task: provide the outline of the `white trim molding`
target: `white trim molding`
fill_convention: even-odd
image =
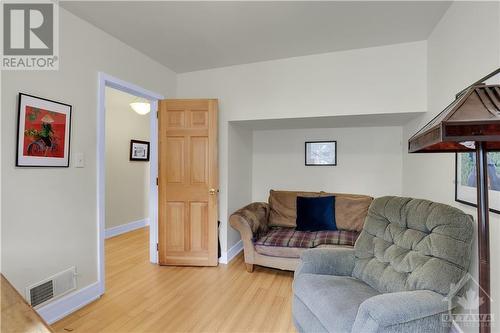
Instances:
[[[243,244],[242,240],[240,240],[234,245],[229,249],[229,251],[221,253],[221,257],[219,259],[219,263],[223,264],[227,264],[231,262],[242,250],[243,252]]]
[[[139,220],[135,221],[121,225],[105,229],[105,237],[106,239],[119,235],[138,229],[148,226],[149,226],[149,218]]]
[[[158,173],[157,160],[157,142],[156,138],[157,128],[157,119],[155,114],[158,100],[165,99],[162,95],[147,90],[141,87],[114,77],[99,71],[98,75],[97,96],[97,150],[96,158],[97,170],[97,218],[98,236],[98,265],[97,269],[100,294],[103,294],[105,290],[105,265],[104,261],[105,255],[104,251],[105,229],[105,88],[109,87],[149,100],[151,104],[153,112],[150,112],[151,137],[150,142],[150,204],[149,208],[150,228],[150,261],[157,264],[157,254],[156,250],[157,236],[157,198],[156,177]]]
[[[158,100],[151,100],[151,109],[153,114],[150,117],[150,182],[149,205],[149,220],[154,222],[150,223],[149,238],[150,262],[156,264],[158,263],[158,254],[157,250],[158,236],[158,187],[156,182],[158,175],[158,117],[153,113],[158,111]],[[158,96],[159,99],[162,99]]]
[[[43,319],[49,324],[51,324],[61,319],[75,311],[96,300],[103,294],[100,291],[101,287],[99,281],[86,287],[66,295],[47,304],[37,309],[36,310]]]
[[[227,261],[227,252],[221,252],[221,256],[218,259],[219,264],[225,264],[229,263]]]

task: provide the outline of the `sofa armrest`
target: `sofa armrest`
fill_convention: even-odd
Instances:
[[[442,295],[429,290],[417,290],[382,294],[372,297],[364,301],[359,307],[357,316],[352,329],[353,332],[379,332],[390,326],[403,324],[411,322],[418,326],[418,320],[441,314],[449,310],[448,303]]]
[[[238,210],[231,215],[229,221],[231,226],[235,229],[239,231],[244,247],[244,256],[248,271],[252,271],[254,262],[255,253],[253,241],[261,235],[268,231],[269,204],[261,202],[255,202],[257,203],[252,203]]]
[[[301,274],[307,273],[328,275],[349,276],[351,275],[354,267],[354,248],[318,248],[304,251],[301,256],[301,260],[295,272],[295,278]]]
[[[241,233],[242,240],[244,236],[250,236],[251,239],[268,231],[268,227],[269,205],[263,202],[256,202],[248,205],[234,212],[230,217],[230,225]],[[250,231],[250,234],[247,232]]]

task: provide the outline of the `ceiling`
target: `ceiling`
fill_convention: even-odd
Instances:
[[[449,6],[451,2],[429,1],[390,1],[384,2],[370,1],[300,2],[296,1],[220,2],[111,1],[61,1],[62,7],[135,48],[178,73],[276,59],[423,40],[427,39],[433,29]]]

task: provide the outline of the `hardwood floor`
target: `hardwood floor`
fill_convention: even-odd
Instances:
[[[53,332],[38,314],[25,300],[10,283],[4,276],[0,274],[1,280],[0,286],[1,292],[1,301],[0,332],[5,333],[49,333]]]
[[[291,319],[291,307],[292,273],[260,267],[256,267],[253,273],[246,272],[242,254],[229,264],[216,267],[163,267],[151,264],[148,260],[148,229],[144,228],[106,240],[106,293],[102,298],[81,309],[53,325],[54,330],[61,333],[74,332],[90,333],[99,332],[282,332],[295,332]]]

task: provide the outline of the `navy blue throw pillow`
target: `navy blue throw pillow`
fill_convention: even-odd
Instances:
[[[296,224],[297,224],[296,230],[301,231],[337,230],[335,218],[335,196],[315,197],[302,197],[298,196],[296,204],[297,212]]]

